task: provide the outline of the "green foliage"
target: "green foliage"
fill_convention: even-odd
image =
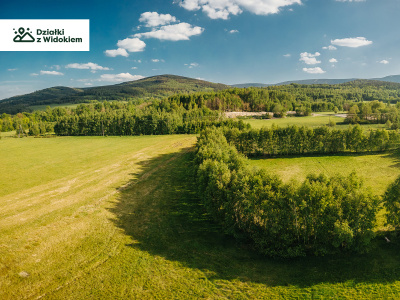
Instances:
[[[386,215],[388,224],[394,226],[395,228],[399,228],[400,226],[400,177],[398,177],[394,182],[390,184],[385,193],[383,197],[383,202],[387,213]]]
[[[137,109],[128,107],[118,110],[103,110],[86,111],[87,105],[77,108],[74,114],[61,116],[53,128],[57,135],[68,135],[72,136],[87,135],[157,135],[174,134],[197,133],[201,130],[209,126],[220,126],[237,127],[243,129],[251,126],[240,121],[222,118],[218,112],[210,110],[206,108],[201,109],[195,108],[187,110],[182,107],[166,108],[161,102],[160,105],[152,105],[143,109]]]
[[[262,128],[258,130],[252,129],[241,131],[237,129],[226,129],[224,134],[230,144],[234,144],[239,151],[247,155],[282,155],[305,154],[319,154],[349,152],[383,151],[397,147],[400,140],[400,135],[393,131],[379,130],[364,132],[359,125],[353,126],[345,130],[337,129],[326,127],[308,128],[310,127],[292,125],[287,127],[280,127]]]
[[[252,169],[247,166],[246,158],[239,154],[235,147],[228,144],[221,130],[209,129],[202,132],[198,140],[195,162],[197,166],[197,181],[199,193],[209,213],[222,224],[227,232],[236,236],[250,238],[261,252],[270,256],[293,257],[310,254],[322,255],[343,250],[362,252],[367,250],[373,237],[373,228],[379,203],[370,190],[364,188],[361,180],[353,173],[346,177],[337,175],[332,177],[309,175],[303,183],[291,182],[285,185],[278,177],[268,174],[262,170]]]

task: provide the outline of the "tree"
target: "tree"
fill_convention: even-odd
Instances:
[[[400,224],[400,176],[392,183],[391,183],[385,192],[383,199],[384,206],[387,212],[386,216],[387,218],[387,224],[390,225],[394,226],[395,228],[399,228]]]

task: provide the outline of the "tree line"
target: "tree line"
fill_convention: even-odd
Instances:
[[[204,130],[198,139],[195,158],[196,174],[196,182],[199,194],[209,214],[222,225],[226,232],[242,239],[250,239],[261,253],[271,256],[292,257],[311,255],[321,255],[343,251],[353,251],[361,253],[368,250],[374,236],[373,229],[380,202],[378,197],[374,196],[369,188],[364,187],[361,179],[354,173],[346,177],[338,175],[328,178],[323,175],[308,175],[305,181],[300,183],[295,181],[285,184],[276,176],[259,169],[250,168],[247,163],[247,158],[238,152],[236,148],[228,143],[221,129],[212,128]]]
[[[124,111],[94,112],[64,116],[58,119],[54,127],[54,133],[61,136],[100,135],[157,135],[198,133],[203,129],[210,126],[244,129],[251,127],[241,120],[227,119],[220,115],[219,112],[210,110],[206,108],[195,108],[187,110],[182,108],[169,111],[152,107],[148,109],[135,111]]]
[[[32,135],[36,135],[54,131],[58,135],[135,135],[158,134],[189,133],[197,133],[207,126],[218,126],[237,127],[242,129],[251,127],[241,121],[226,119],[219,111],[213,111],[205,107],[201,108],[195,106],[188,109],[170,102],[165,99],[148,103],[141,101],[132,101],[126,102],[114,101],[110,102],[106,101],[102,102],[94,101],[88,104],[81,104],[71,108],[65,107],[48,108],[43,111],[36,111],[32,113],[19,113],[15,115],[0,114],[0,131],[10,131],[14,130],[28,132]]]
[[[346,152],[354,152],[385,151],[393,148],[397,148],[400,141],[400,134],[396,131],[376,130],[364,132],[360,125],[350,126],[347,130],[325,127],[310,128],[310,127],[292,125],[287,127],[281,127],[273,126],[269,128],[238,130],[240,129],[225,129],[224,134],[228,142],[236,147],[238,151],[246,155],[259,156],[286,155],[315,154],[330,154]]]

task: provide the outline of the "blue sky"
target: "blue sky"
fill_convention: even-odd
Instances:
[[[253,82],[274,83],[290,80],[317,78],[369,78],[400,74],[400,0],[228,0],[108,1],[46,0],[28,1],[22,0],[17,3],[3,0],[0,4],[0,19],[90,19],[90,52],[0,52],[0,99],[53,86],[86,87],[113,84],[161,74],[173,74],[228,84]]]

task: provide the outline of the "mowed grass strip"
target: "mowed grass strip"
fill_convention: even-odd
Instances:
[[[60,184],[63,178],[12,193],[13,199],[20,200],[24,210],[0,219],[0,299],[377,299],[381,298],[396,299],[400,297],[400,250],[395,238],[388,244],[383,238],[376,240],[377,246],[370,254],[302,258],[291,260],[274,260],[258,255],[246,241],[239,242],[223,233],[220,228],[209,218],[196,195],[196,187],[193,183],[192,148],[195,141],[195,136],[151,137],[140,147],[134,146],[137,138],[130,137],[133,150],[126,155],[116,156],[99,166],[88,159],[87,169],[66,175],[64,185]],[[0,203],[6,203],[3,208],[13,205],[6,196],[0,199]],[[92,138],[82,138],[82,146]],[[126,143],[117,139],[112,143]],[[51,194],[51,187],[59,190]],[[26,143],[26,152],[31,150]]]

